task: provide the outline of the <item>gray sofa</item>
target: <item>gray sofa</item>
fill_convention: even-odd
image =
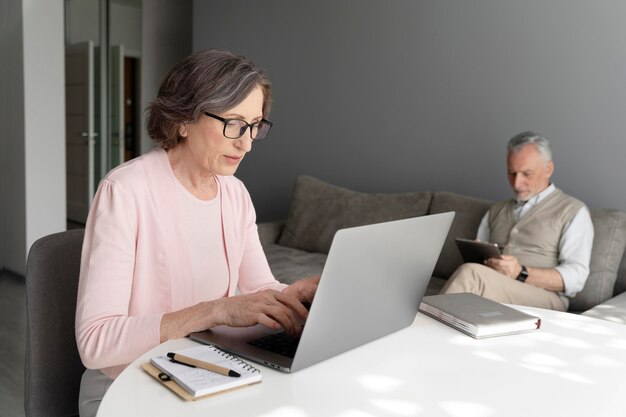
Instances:
[[[288,218],[282,221],[259,223],[259,234],[272,271],[279,281],[289,283],[303,277],[320,274],[335,232],[342,228],[449,211],[455,211],[456,215],[429,284],[427,294],[437,293],[462,261],[454,242],[455,237],[474,238],[480,221],[492,202],[446,191],[393,193],[363,193],[332,185],[308,176],[299,176],[295,183]],[[624,254],[626,246],[626,212],[606,209],[590,209],[595,232],[590,268],[590,275],[583,290],[571,300],[569,311],[626,324],[626,258]]]

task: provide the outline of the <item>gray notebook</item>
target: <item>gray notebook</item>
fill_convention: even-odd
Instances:
[[[443,294],[423,297],[419,311],[440,321],[468,335],[478,339],[488,337],[528,332],[540,329],[541,319],[502,304],[474,294],[466,293],[458,293],[456,294]]]

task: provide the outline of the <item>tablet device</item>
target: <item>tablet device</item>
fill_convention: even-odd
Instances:
[[[494,258],[501,258],[501,254],[500,249],[497,243],[487,242],[461,238],[456,238],[456,243],[464,262],[468,263],[470,262],[484,264],[485,259]]]

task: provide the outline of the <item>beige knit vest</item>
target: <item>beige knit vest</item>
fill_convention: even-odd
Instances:
[[[584,204],[578,200],[556,189],[538,204],[530,209],[517,223],[513,213],[515,201],[511,200],[502,201],[494,204],[489,211],[490,240],[504,246],[503,254],[515,256],[522,265],[544,268],[552,268],[558,265],[560,240],[565,228],[572,220]]]

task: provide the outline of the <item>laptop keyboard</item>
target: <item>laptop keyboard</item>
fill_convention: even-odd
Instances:
[[[259,348],[273,352],[286,357],[293,358],[294,356],[300,339],[288,335],[284,332],[280,332],[267,335],[257,339],[247,342],[249,344]]]

